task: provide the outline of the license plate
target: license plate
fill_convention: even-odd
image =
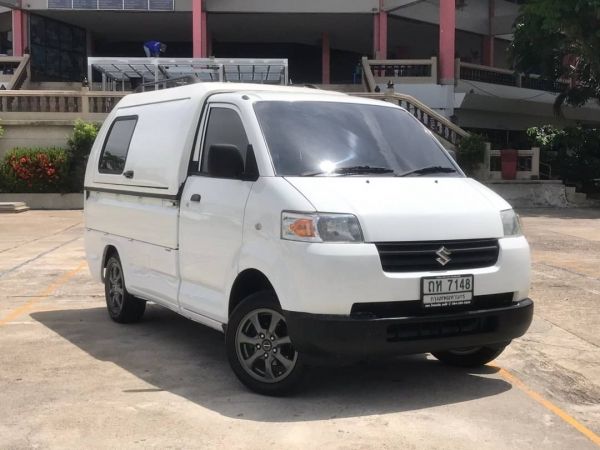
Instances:
[[[473,275],[458,275],[454,276],[426,277],[421,278],[421,297],[423,306],[427,308],[446,307],[450,306],[467,305],[472,302],[474,281]]]

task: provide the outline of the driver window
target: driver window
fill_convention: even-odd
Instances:
[[[239,114],[234,109],[219,107],[214,107],[210,109],[202,152],[202,156],[201,173],[208,174],[207,165],[208,151],[211,146],[217,144],[223,144],[234,145],[239,149],[245,163],[247,149],[249,144],[247,136]]]

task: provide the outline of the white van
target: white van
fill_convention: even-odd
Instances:
[[[524,334],[532,321],[533,303],[528,297],[530,278],[529,246],[522,234],[517,216],[505,200],[466,176],[432,134],[404,109],[388,103],[312,89],[242,84],[206,83],[125,96],[102,125],[90,156],[85,179],[86,252],[92,275],[104,283],[109,316],[119,323],[139,321],[149,300],[225,333],[228,358],[235,373],[246,386],[262,394],[282,394],[297,385],[307,365],[405,354],[430,352],[445,363],[463,366],[483,365],[496,357],[512,339]]]

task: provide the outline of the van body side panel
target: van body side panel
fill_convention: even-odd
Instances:
[[[124,171],[132,171],[133,175],[130,179],[120,174],[109,174],[99,172],[96,168],[93,180],[99,186],[154,192],[161,194],[173,195],[177,194],[187,168],[191,146],[190,135],[193,139],[194,125],[192,121],[198,106],[188,98],[118,109],[117,117],[137,117],[137,123],[130,144],[125,164]]]
[[[239,253],[242,244],[244,213],[247,198],[254,183],[246,181],[214,178],[206,176],[192,176],[187,180],[182,197],[180,224],[180,261],[181,287],[178,300],[182,309],[206,316],[224,323],[227,321],[227,306],[226,295],[229,288],[227,284],[233,273],[237,273]],[[202,199],[198,202],[190,201],[193,194],[199,194]]]
[[[148,244],[140,245],[140,243],[127,238],[90,229],[85,230],[85,247],[90,270],[95,280],[102,281],[104,251],[109,246],[114,247],[117,251],[123,267],[127,290],[132,294],[148,300],[154,301],[178,312],[177,294],[179,283],[178,272],[172,268],[177,268],[178,250]]]
[[[309,212],[314,211],[314,207],[302,194],[283,178],[279,177],[262,177],[255,182],[246,206],[244,225],[244,241],[239,258],[239,272],[249,269],[256,269],[263,273],[268,279],[274,288],[283,309],[288,310],[296,305],[298,287],[288,282],[289,278],[286,274],[295,268],[290,267],[289,254],[286,247],[289,241],[284,241],[279,238],[281,234],[281,215],[283,210],[305,211]],[[303,272],[312,273],[312,267],[303,267]],[[311,290],[310,282],[306,289]]]
[[[90,191],[86,203],[87,227],[99,231],[163,247],[174,249],[178,247],[178,209],[177,202],[172,200],[109,192]]]
[[[124,270],[128,288],[132,293],[148,299],[157,300],[177,305],[178,275],[177,255],[178,217],[178,208],[176,202],[169,200],[112,193],[91,191],[86,202],[86,214],[88,218],[88,228],[107,236],[104,247],[95,252],[102,252],[109,241],[115,240],[118,244],[117,249],[124,265]]]

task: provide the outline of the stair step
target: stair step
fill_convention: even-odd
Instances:
[[[0,202],[0,213],[18,213],[28,211],[30,208],[23,202]]]

